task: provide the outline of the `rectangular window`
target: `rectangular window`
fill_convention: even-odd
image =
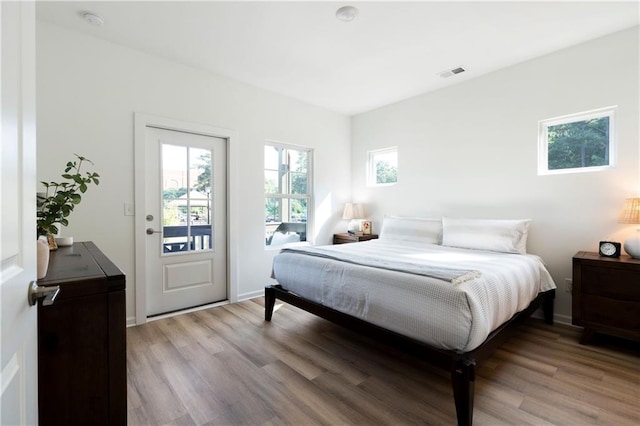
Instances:
[[[596,110],[559,117],[540,121],[539,126],[538,171],[540,175],[605,170],[615,167],[615,157],[614,118],[615,106]]]
[[[398,165],[397,146],[384,149],[378,150],[368,152],[367,172],[367,184],[370,186],[375,186],[392,185],[397,183]]]
[[[163,255],[171,255],[179,253],[214,249],[212,237],[213,233],[212,212],[213,206],[212,181],[211,177],[212,167],[212,150],[189,146],[175,145],[168,143],[162,143],[161,147],[162,163],[162,222],[163,226],[162,239],[162,249]]]
[[[279,246],[307,241],[308,225],[307,221],[311,207],[311,186],[312,150],[306,148],[294,147],[270,142],[265,144],[264,153],[265,199],[265,245],[270,246]]]

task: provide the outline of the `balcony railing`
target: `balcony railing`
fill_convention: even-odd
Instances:
[[[188,226],[184,225],[178,226],[163,226],[163,253],[170,253],[213,249],[212,240],[212,225],[190,225],[191,235],[188,234]]]

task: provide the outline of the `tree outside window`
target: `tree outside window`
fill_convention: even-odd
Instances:
[[[398,179],[398,171],[397,148],[395,147],[372,151],[368,153],[367,179],[368,185],[373,186],[391,185],[397,183]]]
[[[540,125],[539,174],[548,174],[600,170],[606,169],[614,166],[615,156],[615,150],[613,134],[614,112],[613,108],[604,109],[541,121]]]

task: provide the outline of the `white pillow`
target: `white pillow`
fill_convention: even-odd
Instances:
[[[384,216],[382,228],[378,239],[390,241],[407,241],[434,244],[440,244],[442,232],[442,223],[441,219],[422,218],[412,217],[404,217]]]
[[[447,246],[510,253],[526,254],[526,244],[530,219],[520,220],[499,220],[477,219],[459,219],[443,217],[443,245]]]

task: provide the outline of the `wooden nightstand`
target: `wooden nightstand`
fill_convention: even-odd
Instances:
[[[366,241],[378,238],[378,235],[374,234],[358,236],[351,235],[347,233],[337,233],[339,234],[334,234],[333,239],[333,244],[341,244],[359,242]]]
[[[640,339],[640,260],[634,259],[624,255],[619,258],[613,258],[601,257],[596,253],[580,251],[573,257],[572,324],[585,327],[581,343],[587,343],[595,331],[632,339]]]

